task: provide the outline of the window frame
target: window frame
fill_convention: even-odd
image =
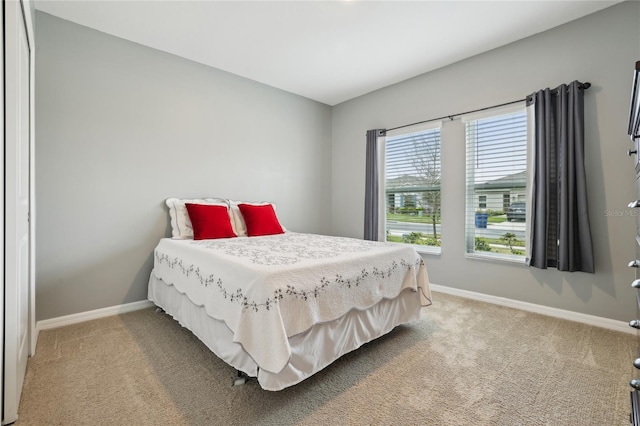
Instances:
[[[533,118],[531,108],[527,108],[524,101],[509,105],[490,109],[462,116],[461,120],[464,125],[465,163],[465,227],[464,231],[465,237],[465,258],[513,263],[525,265],[529,255],[530,213],[531,165],[531,146],[534,129],[531,125]],[[470,204],[473,208],[473,193],[469,189],[469,159],[470,151],[467,126],[470,122],[517,113],[524,112],[525,116],[527,133],[525,138],[526,168],[525,198],[527,207],[526,214],[524,239],[525,245],[525,254],[521,255],[494,253],[475,250],[475,226],[470,226],[471,219],[469,214]],[[503,206],[505,197],[503,193]],[[470,233],[471,228],[474,232]]]
[[[431,130],[440,129],[440,152],[442,155],[442,121],[438,120],[427,122],[388,131],[387,131],[384,137],[378,137],[379,144],[378,149],[379,154],[378,161],[379,201],[378,211],[379,223],[379,241],[387,242],[386,236],[387,230],[386,224],[387,220],[387,204],[388,200],[386,190],[386,152],[387,138],[424,132]],[[420,254],[436,255],[440,255],[442,251],[442,246],[432,246],[398,242],[395,244],[400,244],[412,247]],[[440,202],[440,216],[442,219],[442,202]],[[440,234],[442,242],[442,222],[440,225]],[[440,191],[442,194],[442,183],[440,185]],[[440,168],[442,168],[442,160],[440,160]],[[440,178],[442,180],[442,171]]]

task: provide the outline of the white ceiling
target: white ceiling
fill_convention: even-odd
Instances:
[[[35,0],[36,9],[85,26],[226,71],[330,105],[333,105],[557,26],[615,4],[620,1],[295,1],[155,1],[77,0],[73,1]]]

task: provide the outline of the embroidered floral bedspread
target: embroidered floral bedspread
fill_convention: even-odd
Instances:
[[[186,240],[162,239],[154,251],[154,275],[188,296],[197,306],[204,306],[208,315],[216,319],[225,321],[234,334],[234,341],[240,343],[262,369],[276,373],[286,365],[291,354],[287,338],[308,330],[313,324],[330,321],[342,316],[352,309],[365,310],[385,298],[395,298],[403,289],[410,288],[419,293],[423,307],[432,303],[426,268],[421,257],[412,247],[399,244],[375,242],[346,238],[287,232],[280,235],[211,240]]]

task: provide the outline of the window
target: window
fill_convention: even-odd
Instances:
[[[510,193],[504,193],[503,196],[503,210],[505,213],[507,209],[510,205],[511,201],[511,197]]]
[[[527,148],[527,115],[523,106],[519,106],[517,110],[486,112],[482,116],[462,118],[466,125],[466,195],[466,253],[522,261],[526,253],[525,239],[526,216]]]
[[[385,157],[384,174],[386,241],[397,242],[416,245],[418,250],[425,252],[440,253],[441,229],[440,223],[441,215],[441,192],[440,188],[441,172],[441,149],[439,122],[437,128],[429,128],[407,133],[405,128],[403,134],[387,134],[385,149]]]
[[[479,195],[478,198],[478,206],[480,209],[484,209],[486,208],[487,196],[485,195]]]

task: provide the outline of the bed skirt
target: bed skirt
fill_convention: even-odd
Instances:
[[[305,332],[289,337],[291,356],[286,366],[278,374],[261,369],[245,351],[239,343],[233,342],[233,334],[224,322],[210,317],[202,306],[197,306],[184,294],[151,273],[148,289],[148,299],[165,311],[202,341],[211,351],[228,364],[252,377],[256,377],[261,387],[266,390],[277,391],[296,384],[326,367],[341,356],[358,348],[364,344],[390,332],[396,326],[416,320],[420,317],[421,307],[420,295],[411,289],[405,289],[394,299],[385,299],[366,310],[353,310],[333,321],[317,324]]]

